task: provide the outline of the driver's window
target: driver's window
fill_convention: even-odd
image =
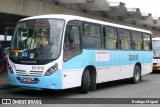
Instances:
[[[64,46],[64,59],[65,61],[75,56],[81,52],[80,41],[80,28],[76,26],[67,26],[65,33]]]

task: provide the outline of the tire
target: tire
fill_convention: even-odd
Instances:
[[[137,65],[135,65],[134,70],[133,77],[131,79],[131,83],[135,84],[139,82],[140,82],[141,78],[141,70],[139,66]]]
[[[82,76],[81,89],[81,93],[86,94],[88,93],[90,84],[90,79],[89,70],[87,69],[85,69]]]
[[[90,83],[90,86],[89,87],[90,91],[95,91],[96,89],[96,83]]]

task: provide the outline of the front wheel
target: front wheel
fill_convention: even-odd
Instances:
[[[81,88],[81,92],[85,94],[88,93],[90,84],[90,79],[89,70],[87,69],[85,69],[82,76]]]
[[[135,65],[134,70],[133,77],[131,78],[131,82],[134,84],[138,83],[141,79],[141,70],[139,66],[137,65]]]

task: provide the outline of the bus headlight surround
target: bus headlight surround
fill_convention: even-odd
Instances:
[[[9,64],[8,68],[9,72],[13,74],[14,72],[13,73],[13,69]]]
[[[58,69],[58,64],[56,62],[55,65],[54,65],[48,69],[46,73],[45,72],[45,76],[49,76],[56,72]]]

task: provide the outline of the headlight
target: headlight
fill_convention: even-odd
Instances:
[[[8,68],[9,72],[13,74],[13,70],[11,66],[9,64]]]
[[[45,76],[49,76],[58,70],[58,64],[56,62],[55,65],[54,65],[48,69],[46,73],[45,72]]]

